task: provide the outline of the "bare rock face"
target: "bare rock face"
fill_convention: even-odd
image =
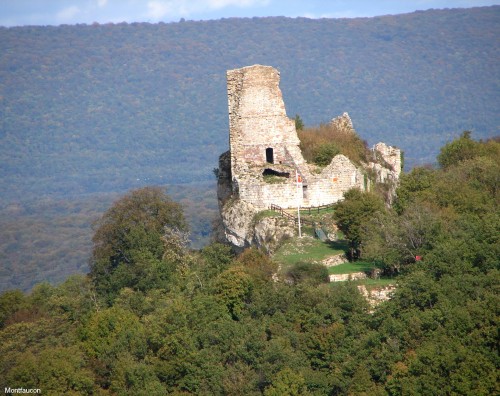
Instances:
[[[221,215],[225,231],[227,241],[233,246],[236,251],[241,251],[250,246],[253,235],[252,225],[254,216],[258,211],[255,206],[247,202],[233,198],[226,202],[221,209]]]
[[[369,162],[368,167],[375,171],[376,177],[375,183],[386,183],[389,187],[386,196],[386,200],[389,205],[391,205],[394,199],[400,175],[402,171],[402,154],[399,148],[380,142],[373,147],[373,152],[376,162]]]
[[[281,217],[265,217],[254,225],[253,245],[264,248],[268,253],[274,253],[281,243],[283,241],[296,235],[296,231],[292,222],[285,218]]]
[[[249,246],[254,246],[270,253],[274,252],[282,241],[295,235],[294,223],[285,218],[279,217],[265,217],[259,220],[255,220],[258,209],[253,205],[247,202],[237,199],[230,199],[221,207],[221,215],[224,227],[226,239],[238,253]]]

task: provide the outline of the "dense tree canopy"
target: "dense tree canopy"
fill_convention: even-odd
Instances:
[[[443,169],[414,170],[401,184],[404,200],[397,210],[371,210],[381,205],[373,196],[350,192],[345,201],[353,210],[348,214],[365,218],[361,227],[354,227],[361,237],[360,254],[400,273],[392,299],[373,309],[352,282],[332,284],[322,283],[323,273],[317,264],[308,272],[305,265],[296,266],[290,274],[280,272],[271,258],[251,248],[236,258],[225,245],[213,244],[197,252],[184,249],[181,210],[160,191],[148,189],[131,192],[112,206],[98,225],[113,225],[107,232],[96,230],[96,240],[120,246],[120,255],[110,248],[97,249],[107,271],[72,277],[57,287],[39,283],[29,295],[12,290],[0,295],[0,377],[8,387],[40,388],[46,394],[101,395],[173,394],[220,395],[490,395],[498,393],[500,366],[498,351],[500,264],[500,224],[498,192],[499,157],[492,155],[496,142],[476,142],[487,154],[464,159]],[[109,296],[98,279],[103,274],[112,287]],[[122,238],[103,238],[118,226]],[[126,270],[115,280],[121,266]],[[165,223],[171,226],[162,233]]]

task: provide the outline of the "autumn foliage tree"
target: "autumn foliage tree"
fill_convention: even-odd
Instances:
[[[308,162],[323,166],[328,165],[333,157],[338,154],[342,154],[346,156],[355,163],[367,162],[369,155],[369,151],[367,147],[366,142],[361,139],[354,130],[348,130],[331,123],[326,123],[317,127],[305,128],[297,130],[303,156]]]

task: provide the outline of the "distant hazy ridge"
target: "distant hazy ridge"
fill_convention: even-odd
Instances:
[[[259,63],[277,67],[282,73],[281,86],[289,117],[299,113],[307,125],[322,123],[346,111],[350,114],[358,133],[372,144],[380,140],[402,147],[409,165],[433,162],[438,147],[465,129],[472,129],[475,139],[499,134],[499,113],[500,6],[459,10],[428,11],[396,16],[350,19],[262,18],[151,24],[79,25],[75,26],[0,28],[0,198],[4,200],[33,198],[42,195],[71,196],[93,192],[121,191],[147,184],[185,183],[210,180],[218,155],[228,148],[227,105],[225,75],[227,69]]]

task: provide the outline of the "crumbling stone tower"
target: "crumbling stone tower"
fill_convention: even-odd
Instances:
[[[229,116],[231,168],[233,176],[237,183],[242,177],[253,175],[257,167],[283,165],[293,168],[303,166],[304,161],[300,152],[299,146],[300,142],[296,133],[294,121],[287,117],[285,107],[279,87],[279,73],[274,67],[258,65],[227,71],[227,81]]]
[[[227,71],[227,80],[229,120],[229,139],[230,151],[221,156],[219,170],[219,199],[232,196],[252,205],[258,210],[267,209],[273,204],[286,208],[301,206],[318,206],[333,203],[343,198],[344,192],[354,187],[364,190],[370,186],[364,167],[354,165],[345,155],[336,155],[329,165],[319,170],[305,161],[299,147],[299,141],[293,120],[287,117],[284,103],[279,85],[280,75],[276,69],[270,66],[254,65]],[[349,132],[355,133],[349,116],[345,113],[331,122]],[[296,174],[300,176],[301,184],[297,185]]]
[[[364,189],[363,175],[346,157],[339,155],[319,174],[312,174],[301,153],[294,121],[287,116],[279,84],[280,76],[278,70],[269,66],[256,65],[227,71],[227,86],[228,92],[231,186],[232,194],[260,209],[268,208],[272,203],[285,208],[296,207],[299,201],[302,206],[329,204],[341,199],[345,191],[354,186]],[[303,185],[298,190],[295,176],[299,174]],[[269,180],[270,176],[275,177],[270,184]],[[346,124],[351,125],[348,117]]]
[[[227,71],[227,80],[229,123],[229,151],[220,156],[218,172],[218,197],[225,238],[234,246],[240,248],[254,244],[261,245],[273,234],[275,241],[295,231],[280,223],[281,219],[265,218],[256,225],[254,214],[275,204],[283,208],[296,208],[299,203],[302,207],[324,205],[334,203],[342,199],[345,192],[353,187],[364,190],[370,187],[366,169],[373,169],[381,180],[398,176],[399,172],[377,163],[355,165],[344,155],[336,155],[328,166],[320,168],[305,161],[301,152],[294,121],[288,118],[279,85],[280,76],[278,71],[270,66],[255,65]],[[345,113],[331,122],[346,133],[355,133],[349,115]],[[400,155],[399,150],[386,146],[388,150],[380,155]],[[298,184],[296,175],[301,176]],[[399,163],[391,157],[394,163]]]

